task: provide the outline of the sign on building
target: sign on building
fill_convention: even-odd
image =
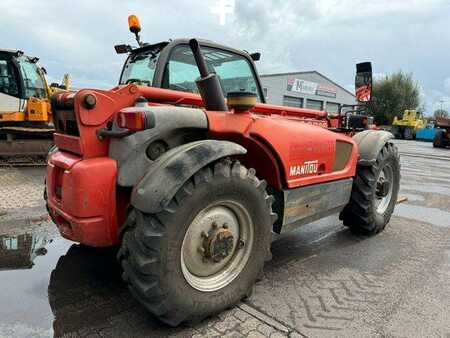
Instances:
[[[288,78],[287,90],[290,91],[297,92],[305,94],[315,95],[318,85],[317,83],[299,79],[293,78]]]
[[[316,95],[328,97],[332,98],[336,98],[336,96],[337,92],[335,88],[331,86],[320,84],[317,89],[316,94]]]
[[[289,91],[301,93],[305,94],[323,96],[332,98],[336,98],[337,91],[334,87],[322,84],[319,84],[315,82],[308,81],[295,78],[288,78],[287,85],[287,90]]]

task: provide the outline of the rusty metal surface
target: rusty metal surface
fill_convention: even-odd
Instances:
[[[49,135],[51,138],[51,134],[55,131],[53,128],[44,127],[42,128],[30,127],[9,126],[7,126],[9,127],[2,127],[0,128],[0,132],[5,133],[13,133],[30,134]]]
[[[0,140],[0,157],[6,157],[21,156],[19,157],[28,156],[45,156],[50,148],[53,144],[53,141],[49,139],[28,139],[26,140],[15,140],[11,142],[10,141]]]

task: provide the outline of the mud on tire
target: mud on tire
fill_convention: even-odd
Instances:
[[[248,170],[237,161],[221,160],[213,165],[203,168],[187,181],[164,210],[156,214],[146,214],[136,209],[132,209],[124,226],[122,246],[117,256],[123,269],[123,278],[135,298],[162,321],[170,325],[175,326],[182,322],[195,322],[205,317],[219,312],[233,305],[250,294],[256,279],[261,273],[265,259],[270,255],[270,239],[272,225],[276,217],[271,208],[273,198],[267,194],[265,182],[258,179],[253,169]],[[234,201],[244,207],[252,222],[254,239],[242,270],[236,277],[223,287],[205,292],[193,287],[185,276],[185,266],[181,258],[181,254],[185,236],[193,221],[210,205],[223,201]],[[236,245],[231,254],[234,258],[238,249]]]
[[[395,145],[391,143],[387,143],[379,153],[375,163],[371,166],[358,166],[355,179],[353,185],[350,201],[341,214],[344,225],[348,226],[352,231],[367,235],[373,235],[383,231],[386,225],[390,220],[392,214],[396,203],[399,189],[400,175],[400,160],[398,151]],[[381,200],[377,194],[377,183],[384,171],[388,166],[392,169],[390,197],[389,201],[381,208],[377,208]]]

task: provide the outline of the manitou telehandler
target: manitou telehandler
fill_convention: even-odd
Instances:
[[[198,320],[227,308],[249,295],[270,253],[272,233],[282,233],[338,212],[344,224],[357,232],[372,236],[382,231],[391,218],[399,191],[400,168],[398,151],[391,140],[393,135],[383,131],[365,130],[351,137],[345,116],[329,116],[322,111],[265,104],[260,82],[253,60],[259,56],[207,41],[192,39],[178,39],[151,45],[142,43],[135,49],[122,45],[115,50],[130,53],[121,74],[120,85],[110,90],[83,89],[75,93],[58,93],[51,99],[55,117],[55,148],[49,153],[46,180],[48,210],[63,237],[92,247],[119,246],[118,259],[123,269],[123,278],[132,293],[147,309],[161,320],[171,325]],[[357,66],[356,86],[366,102],[370,96],[366,89],[371,88],[371,66],[365,63]],[[130,30],[138,36],[140,28],[136,18],[131,18]]]

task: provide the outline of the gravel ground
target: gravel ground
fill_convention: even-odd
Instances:
[[[160,323],[143,309],[130,295],[120,279],[120,270],[116,263],[114,249],[103,250],[87,248],[62,239],[48,219],[42,199],[43,169],[0,169],[0,301],[0,337],[88,336],[92,337],[169,336],[190,337],[281,337],[285,336],[334,337],[363,336],[427,337],[431,336],[450,337],[450,150],[435,150],[430,143],[399,141],[398,145],[402,155],[402,171],[401,196],[407,197],[408,201],[397,206],[395,214],[385,232],[375,237],[367,238],[353,235],[333,216],[277,238],[272,245],[273,260],[266,264],[264,278],[256,284],[253,295],[243,303],[217,316],[191,327],[170,328]]]

